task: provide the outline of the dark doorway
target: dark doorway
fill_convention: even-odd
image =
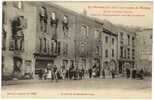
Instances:
[[[37,59],[35,63],[35,74],[37,74],[41,71],[40,70],[47,68],[47,66],[49,63],[53,63],[53,60],[43,60]]]

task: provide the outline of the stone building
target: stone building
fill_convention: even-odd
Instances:
[[[36,38],[34,37],[36,34],[36,13],[33,13],[37,11],[36,10],[33,6],[29,5],[23,5],[23,2],[3,2],[3,34],[5,34],[3,38],[3,47],[6,47],[2,49],[2,59],[3,57],[2,64],[2,68],[3,72],[2,75],[5,76],[9,76],[13,74],[20,76],[24,74],[25,72],[25,70],[29,70],[32,72],[33,72],[35,64],[34,56],[33,55],[35,48],[36,42]]]
[[[107,69],[111,69],[114,68],[122,72],[124,64],[128,63],[132,66],[134,66],[135,60],[135,46],[134,44],[136,39],[134,34],[120,27],[116,27],[116,26],[106,22],[77,13],[54,4],[50,2],[38,2],[10,1],[8,2],[3,2],[3,30],[2,34],[3,38],[2,59],[2,70],[3,76],[10,76],[14,75],[19,77],[24,75],[26,73],[31,73],[34,78],[42,68],[43,69],[46,68],[50,62],[52,63],[58,67],[58,68],[63,65],[67,68],[72,64],[73,64],[79,68],[83,68],[87,70],[95,65],[99,71],[106,66]]]
[[[3,27],[3,50],[2,54],[3,62],[2,60],[3,70],[3,76],[9,76],[14,74],[18,76],[21,76],[28,72],[32,74],[33,78],[38,73],[40,69],[46,68],[49,63],[54,63],[59,68],[63,63],[67,68],[72,63],[76,64],[80,67],[88,68],[92,64],[91,62],[94,58],[93,52],[96,48],[92,46],[96,44],[93,40],[95,29],[102,28],[102,25],[99,25],[95,20],[83,15],[78,14],[74,12],[51,3],[41,2],[22,2],[19,1],[15,2],[3,2],[3,20],[4,18]],[[100,55],[101,50],[97,50],[100,52],[95,53]],[[101,58],[99,57],[99,63]],[[99,48],[101,48],[97,46]]]
[[[118,38],[118,55],[119,69],[119,73],[122,73],[126,67],[130,67],[131,68],[136,67],[136,60],[137,62],[136,53],[136,33],[131,32],[131,30],[127,30],[126,28],[119,26],[117,26]]]
[[[82,15],[78,15],[77,20],[76,26],[77,25],[76,31],[77,30],[75,38],[76,43],[75,47],[76,49],[75,53],[76,61],[79,65],[77,66],[82,67],[83,67],[87,70],[92,67],[95,63],[99,63],[100,66],[101,64],[101,58],[102,60],[101,55],[101,32],[103,28],[102,23],[97,22],[95,19],[90,18],[87,16]]]
[[[152,29],[150,28],[146,28],[148,29],[143,29],[139,31],[136,32],[137,36],[136,35],[137,40],[136,47],[137,45],[136,51],[137,49],[137,55],[138,61],[137,59],[137,64],[139,68],[145,68],[143,69],[147,72],[150,72],[151,74],[152,70]]]
[[[24,75],[27,71],[33,74],[31,75],[34,76],[37,74],[40,69],[46,68],[47,64],[53,62],[55,65],[60,66],[62,62],[66,62],[66,64],[70,63],[70,62],[74,63],[74,44],[75,22],[75,16],[70,12],[65,11],[63,8],[57,7],[57,6],[42,2],[22,2],[18,1],[20,2],[3,2],[3,47],[2,54],[3,62],[2,60],[3,70],[3,76],[9,76],[15,73],[19,76],[20,76]]]
[[[114,69],[118,70],[118,66],[117,55],[117,43],[118,37],[116,33],[114,33],[108,29],[104,28],[103,31],[102,41],[102,45],[103,51],[102,49],[103,54],[102,52],[102,57],[103,67],[104,67],[109,70]]]

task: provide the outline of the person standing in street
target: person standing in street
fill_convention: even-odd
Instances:
[[[65,79],[66,74],[66,70],[64,65],[65,64],[61,65],[60,73],[63,80]]]
[[[58,70],[56,65],[54,65],[53,70],[53,80],[57,82],[58,80]]]
[[[38,73],[40,80],[43,80],[43,69],[40,69],[39,71],[39,75]]]
[[[115,78],[115,69],[113,68],[112,67],[111,72],[112,78]]]
[[[102,68],[102,78],[105,78],[105,68]]]
[[[55,76],[54,78],[54,66],[52,62],[50,65],[49,63],[49,66],[51,70],[51,81],[54,80]]]
[[[142,67],[139,72],[140,76],[141,81],[143,78],[144,80],[144,71]]]
[[[136,68],[134,67],[132,71],[132,78],[135,79],[136,79]]]
[[[92,68],[89,68],[88,72],[89,74],[89,78],[92,78]]]
[[[130,78],[130,70],[127,66],[126,71],[126,77],[129,78]]]

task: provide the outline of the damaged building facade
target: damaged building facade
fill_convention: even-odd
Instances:
[[[3,2],[3,30],[2,34],[3,38],[2,59],[2,71],[3,76],[8,76],[12,75],[19,76],[23,76],[27,72],[31,73],[31,74],[34,79],[37,75],[39,70],[47,67],[49,63],[53,63],[58,67],[63,65],[67,68],[72,64],[79,68],[83,68],[87,70],[95,65],[98,66],[99,72],[102,67],[108,66],[107,69],[111,69],[111,67],[116,69],[120,72],[122,70],[120,66],[121,66],[121,62],[119,62],[120,52],[124,52],[126,51],[128,55],[127,58],[130,59],[131,65],[132,67],[134,62],[135,64],[135,60],[133,59],[135,51],[133,47],[127,48],[129,44],[125,46],[127,50],[121,51],[121,46],[119,46],[121,40],[119,36],[121,36],[121,30],[113,29],[110,26],[105,28],[106,24],[102,22],[104,21],[100,21],[85,15],[79,14],[70,10],[66,9],[54,4],[46,2],[24,2],[18,1],[14,2],[10,1],[8,2]],[[134,38],[130,36],[128,41],[132,41]]]

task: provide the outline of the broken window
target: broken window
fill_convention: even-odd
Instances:
[[[63,17],[63,23],[62,21],[63,27],[64,36],[68,37],[68,29],[69,31],[68,22],[68,17],[66,16]]]
[[[50,24],[52,32],[52,40],[57,40],[57,32],[58,20],[56,16],[56,13],[54,12],[51,13]]]
[[[40,27],[42,32],[46,33],[47,31],[47,24],[48,20],[47,9],[45,7],[41,7],[40,10],[40,15],[39,13],[40,19],[40,26],[42,27]]]
[[[13,25],[11,25],[12,29],[12,36],[14,43],[11,44],[14,44],[14,49],[17,50],[24,50],[24,29],[28,28],[27,27],[27,22],[25,18],[23,17],[25,16],[18,16],[14,18],[11,24]]]

